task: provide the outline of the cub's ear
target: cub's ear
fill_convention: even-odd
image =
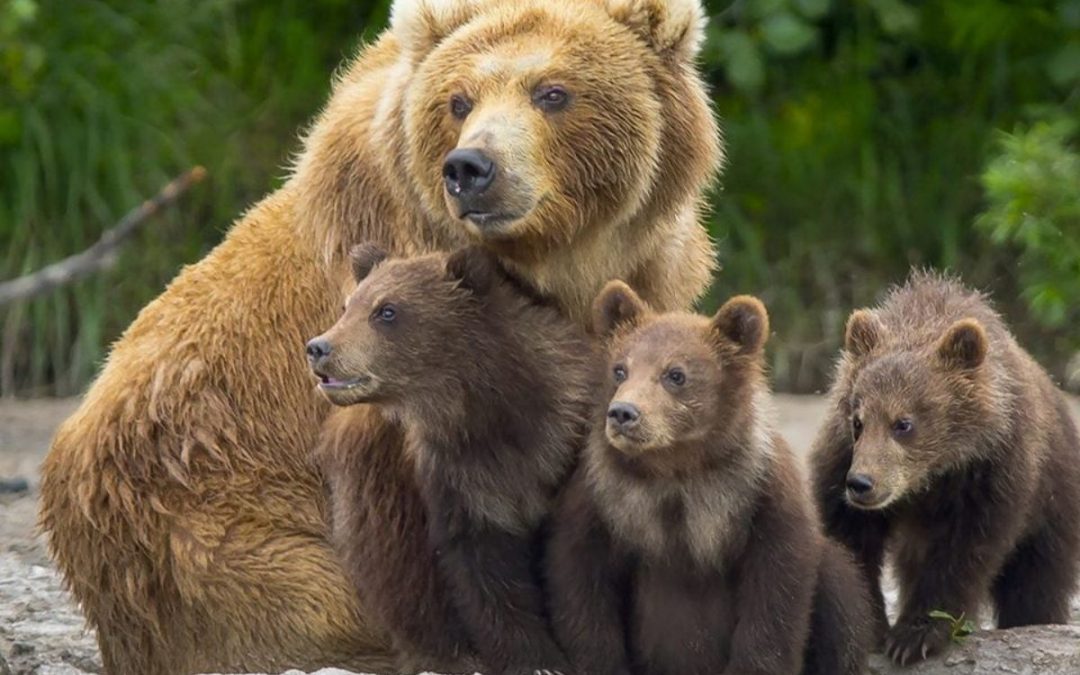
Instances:
[[[681,60],[691,61],[699,55],[704,38],[704,32],[707,21],[701,0],[603,0],[609,15],[635,32],[653,49],[661,55],[673,55]]]
[[[457,250],[448,257],[446,264],[446,272],[449,279],[458,282],[459,287],[464,288],[479,296],[488,292],[494,284],[499,273],[498,263],[493,254],[479,246],[469,246]]]
[[[419,61],[455,30],[471,20],[476,14],[482,0],[394,0],[391,8],[390,29],[399,40],[403,50],[413,61]]]
[[[765,306],[757,297],[741,295],[729,299],[718,311],[712,321],[712,329],[722,340],[734,344],[737,348],[737,353],[745,355],[759,353],[763,348],[769,335],[769,320]]]
[[[984,328],[977,320],[968,318],[957,321],[948,329],[938,343],[938,356],[947,367],[964,370],[972,370],[980,366],[985,359],[988,349],[988,338]]]
[[[608,282],[595,299],[592,306],[593,324],[594,332],[601,337],[608,337],[621,327],[634,325],[648,310],[648,306],[632,288],[620,280],[613,280]]]
[[[369,241],[354,246],[350,251],[350,258],[353,277],[358,284],[370,274],[371,270],[389,256],[376,242]]]
[[[860,357],[866,355],[885,340],[887,330],[877,317],[870,310],[860,309],[853,312],[847,322],[845,332],[844,349],[853,356]]]

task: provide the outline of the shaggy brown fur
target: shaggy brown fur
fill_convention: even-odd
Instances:
[[[653,315],[627,285],[614,281],[596,301],[596,331],[610,338],[611,375],[606,406],[607,422],[595,425],[585,457],[556,512],[547,563],[552,623],[578,674],[706,675],[745,673],[846,675],[863,671],[868,643],[869,603],[853,562],[821,535],[793,455],[771,427],[770,397],[762,366],[769,321],[759,300],[744,296],[730,299],[712,320],[689,314]]]
[[[403,512],[416,530],[396,533],[406,540],[373,547],[370,535],[372,509],[363,503],[379,490],[367,468],[347,459],[349,454],[368,451],[366,442],[337,425],[322,452],[339,458],[333,480],[334,533],[363,599],[381,608],[411,667],[443,671],[457,667],[471,645],[487,673],[517,673],[563,669],[564,657],[547,630],[542,590],[534,567],[553,494],[570,469],[584,438],[596,365],[585,332],[502,273],[490,255],[477,249],[398,260],[369,245],[358,250],[355,268],[359,285],[340,320],[327,332],[309,342],[309,356],[324,395],[339,406],[370,403],[404,425],[406,455],[414,459],[420,499],[383,508],[383,517],[393,519]],[[390,471],[399,472],[404,463],[397,459]],[[361,418],[361,433],[371,426]]]
[[[284,187],[248,212],[213,253],[182,272],[121,337],[78,412],[60,430],[44,467],[41,520],[54,558],[99,639],[107,671],[119,674],[262,671],[336,664],[381,671],[392,662],[380,615],[357,605],[328,539],[322,481],[308,458],[328,406],[312,393],[298,345],[334,320],[348,280],[346,253],[353,243],[374,238],[396,253],[448,249],[474,239],[498,250],[507,263],[582,322],[593,295],[610,276],[630,277],[659,308],[686,307],[708,282],[713,250],[697,219],[699,200],[720,161],[718,132],[693,61],[704,25],[697,0],[397,0],[391,29],[362,51],[335,82],[332,98],[307,135],[293,174]],[[454,148],[482,150],[497,162],[492,195],[481,200],[490,214],[464,214],[444,193],[443,161]],[[465,95],[472,108],[462,120],[451,100]]]
[[[949,622],[929,618],[933,610],[974,617],[985,594],[992,595],[999,627],[1066,622],[1080,564],[1080,445],[1063,398],[1045,373],[1016,342],[984,297],[948,278],[918,272],[875,309],[855,311],[848,323],[846,342],[832,390],[832,409],[813,452],[815,490],[829,530],[855,553],[873,590],[878,634],[890,656],[900,664],[920,660],[945,648],[949,641]],[[893,547],[901,589],[901,610],[896,624],[889,629],[879,583],[886,543]]]

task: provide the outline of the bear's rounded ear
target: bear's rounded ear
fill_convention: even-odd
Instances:
[[[886,334],[886,329],[871,310],[860,309],[853,312],[847,322],[845,332],[844,349],[853,356],[860,357],[867,354],[884,341]]]
[[[762,350],[768,338],[769,330],[769,320],[765,306],[758,298],[746,295],[740,295],[731,298],[718,310],[712,321],[712,328],[721,340],[733,344],[737,347],[737,353],[743,355],[755,354]]]
[[[610,16],[636,33],[651,47],[662,55],[672,54],[684,61],[691,61],[697,57],[703,43],[707,20],[701,0],[603,0]]]
[[[475,16],[480,0],[394,0],[391,8],[390,29],[400,42],[403,51],[415,61],[419,61],[452,32],[469,21]]]
[[[479,246],[467,246],[456,251],[447,258],[446,267],[447,276],[450,280],[457,281],[459,286],[479,295],[487,293],[494,284],[499,272],[498,263],[493,254]]]
[[[350,259],[353,276],[358,284],[370,274],[371,270],[389,256],[376,242],[369,241],[354,246],[350,251]]]
[[[961,319],[950,326],[938,343],[938,356],[947,367],[964,370],[972,370],[978,367],[984,362],[988,349],[988,338],[984,328],[976,319]]]
[[[619,328],[634,325],[648,310],[647,305],[630,286],[619,280],[614,280],[608,282],[594,301],[592,311],[594,332],[600,337],[609,337]]]

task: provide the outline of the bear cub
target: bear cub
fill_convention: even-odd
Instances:
[[[899,665],[921,660],[944,649],[950,641],[950,622],[930,617],[935,610],[974,618],[984,597],[992,598],[999,628],[1067,621],[1080,561],[1080,445],[1063,397],[1040,366],[1022,349],[985,298],[952,279],[918,271],[874,309],[854,311],[847,324],[845,343],[832,387],[830,413],[812,452],[814,489],[829,533],[844,542],[855,554],[872,589],[878,642]],[[886,546],[893,556],[901,593],[898,620],[889,628],[879,582]]]
[[[555,494],[575,462],[586,435],[596,368],[587,335],[502,269],[494,258],[479,248],[393,260],[375,245],[365,244],[353,253],[354,275],[358,283],[339,322],[307,345],[311,366],[327,399],[339,406],[369,403],[400,423],[424,511],[429,554],[405,565],[433,565],[451,616],[426,630],[460,627],[466,651],[476,654],[484,672],[513,674],[565,670],[565,658],[549,631],[538,562],[546,523]],[[433,644],[431,636],[411,635],[399,642],[415,645]],[[372,540],[338,540],[344,548],[377,546]],[[415,597],[408,588],[376,606]],[[423,572],[402,569],[401,578],[424,578]],[[335,518],[350,505],[333,504]]]
[[[824,538],[793,455],[772,428],[770,395],[762,363],[769,322],[761,301],[744,295],[729,300],[712,319],[684,313],[654,314],[629,286],[617,281],[606,286],[594,304],[594,331],[606,340],[610,359],[605,396],[584,455],[556,508],[546,562],[551,621],[576,673],[674,675],[753,673],[787,675],[797,672],[845,675],[864,671],[868,646],[869,602],[853,561],[842,548]]]

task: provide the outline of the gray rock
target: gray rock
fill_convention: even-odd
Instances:
[[[1032,626],[1007,630],[982,631],[969,636],[960,645],[954,645],[941,656],[906,668],[897,667],[879,654],[872,658],[870,675],[999,675],[1005,673],[1012,675],[1075,675],[1080,672],[1080,626],[1068,625],[1051,626]]]
[[[13,478],[0,478],[0,494],[21,494],[29,491],[30,487],[27,479],[19,477]]]

